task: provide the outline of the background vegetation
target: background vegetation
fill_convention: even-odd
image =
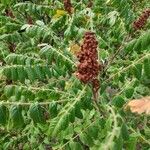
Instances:
[[[133,28],[133,22],[138,19],[142,12],[150,7],[149,0],[93,0],[93,5],[87,0],[71,0],[72,8],[70,13],[64,9],[64,5],[63,0],[34,0],[28,1],[20,0],[1,0],[0,5],[0,149],[9,150],[29,150],[33,149],[42,150],[60,149],[71,150],[89,149],[94,150],[120,150],[124,149],[129,150],[133,150],[137,149],[148,150],[150,146],[150,123],[149,116],[145,115],[137,115],[124,110],[124,104],[132,99],[150,95],[150,23],[149,19],[140,31]],[[98,43],[98,52],[99,62],[103,65],[103,69],[100,73],[99,77],[100,81],[100,88],[96,106],[93,100],[92,91],[90,86],[81,83],[74,74],[78,62],[76,55],[82,40],[85,32],[90,30],[95,32]]]

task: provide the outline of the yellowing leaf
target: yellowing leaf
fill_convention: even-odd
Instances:
[[[144,97],[140,99],[130,100],[132,101],[128,102],[125,108],[130,108],[131,112],[140,114],[145,113],[149,115],[150,115],[150,96],[146,97]]]
[[[60,9],[56,10],[56,13],[53,17],[53,19],[56,19],[66,14],[66,11],[62,10],[58,10]]]
[[[71,50],[69,51],[75,55],[80,51],[80,46],[78,44],[72,43],[71,42],[70,46],[69,50]]]

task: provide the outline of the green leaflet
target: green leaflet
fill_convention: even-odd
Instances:
[[[96,140],[98,136],[99,132],[99,130],[100,130],[98,126],[94,125],[92,126],[90,126],[87,130],[87,134],[91,137]]]
[[[44,114],[45,111],[43,107],[42,107],[38,104],[32,104],[29,109],[29,114],[34,123],[45,123],[46,120]]]
[[[56,117],[57,118],[52,119],[51,122],[49,129],[48,134],[49,135],[52,137],[54,137],[58,135],[59,133],[60,132],[64,130],[68,127],[69,123],[69,114],[66,114],[62,116],[61,115]]]
[[[31,58],[28,58],[25,60],[25,64],[28,66],[33,65],[33,60]]]
[[[125,80],[126,74],[125,73],[121,73],[119,77],[119,80],[122,82],[126,81]]]
[[[1,0],[1,3],[6,6],[10,4],[11,0]]]
[[[54,69],[53,70],[53,76],[58,79],[60,76],[58,72]]]
[[[36,74],[38,79],[43,80],[46,78],[45,75],[46,74],[42,71],[42,67],[38,65],[35,65],[34,70],[35,68],[35,72]]]
[[[47,98],[47,91],[39,90],[35,95],[36,99],[39,100],[37,99],[42,100],[48,99]]]
[[[21,106],[17,105],[18,106],[12,106],[10,109],[10,117],[12,122],[12,126],[15,128],[19,128],[23,126],[24,124],[24,119],[22,114],[22,110]]]
[[[61,17],[54,21],[53,22],[51,26],[51,28],[55,30],[60,28],[60,27],[64,26],[64,25],[66,21],[66,16],[65,15]]]
[[[150,58],[148,58],[144,60],[144,72],[147,77],[150,78]]]
[[[34,81],[36,79],[36,75],[34,70],[33,67],[27,66],[25,69],[26,72],[29,80]]]
[[[27,89],[22,89],[21,94],[22,95],[26,97],[26,100],[33,101],[35,98],[35,94],[29,90]]]
[[[63,60],[62,60],[60,55],[56,55],[55,53],[55,58],[54,56],[55,60],[56,66],[55,64],[56,67],[61,65],[62,63],[63,65]]]
[[[21,56],[17,56],[17,64],[24,65],[25,65],[25,64],[26,59],[25,61],[26,57]]]
[[[19,86],[15,88],[15,92],[14,96],[15,94],[15,98],[18,102],[21,98],[22,90],[22,87],[19,87]]]
[[[138,39],[137,40],[133,47],[133,51],[135,51],[140,52],[141,50],[141,39],[140,38]]]
[[[138,141],[138,137],[134,136],[130,136],[130,137],[127,142],[126,147],[127,150],[135,150],[136,148],[137,143]]]
[[[138,39],[134,39],[125,46],[125,50],[127,53],[134,50],[135,51],[140,52],[149,48],[150,44],[150,32],[148,29],[148,31],[141,35]]]
[[[41,35],[42,36],[43,33],[46,32],[44,28],[42,27],[40,27],[35,25],[33,26],[29,28],[28,27],[26,31],[28,35],[32,38],[33,38],[35,34],[36,32],[38,39]]]
[[[51,54],[53,54],[49,51],[49,47],[45,46],[42,48],[41,49],[39,53],[41,57],[44,57],[48,59],[50,56],[51,58]]]
[[[8,118],[8,111],[7,107],[2,104],[0,104],[0,124],[2,125],[6,125]]]
[[[105,90],[107,88],[107,84],[103,83],[101,86],[100,93],[102,94]]]
[[[73,107],[70,112],[69,115],[69,119],[72,124],[75,120],[75,108]]]
[[[9,68],[4,68],[3,70],[3,74],[9,79],[11,79],[11,69]]]
[[[144,132],[147,137],[150,137],[150,128],[149,127],[145,127]]]
[[[15,87],[10,85],[7,85],[4,90],[4,93],[8,98],[14,95],[15,89]]]
[[[140,80],[142,76],[142,64],[136,64],[133,68],[133,72],[136,78]]]
[[[68,127],[69,123],[69,114],[67,114],[63,116],[63,118],[60,123],[60,127],[59,130],[64,130]],[[55,132],[54,131],[54,133],[55,133]]]
[[[43,71],[44,71],[46,76],[49,78],[53,77],[52,76],[51,68],[49,66],[45,66],[44,68],[43,66]]]
[[[80,135],[80,139],[82,143],[89,146],[90,147],[92,147],[94,145],[93,140],[90,136],[85,133],[81,133]]]
[[[118,96],[114,97],[114,98],[112,102],[112,104],[113,104],[117,107],[121,108],[125,103],[125,101],[123,97],[121,96]]]
[[[75,36],[76,36],[77,31],[78,33],[78,28],[75,26],[71,24],[66,30],[64,33],[64,35],[66,39],[67,41],[67,39],[71,39]]]
[[[7,32],[10,32],[18,30],[18,28],[20,28],[22,26],[15,23],[14,23],[9,22],[5,24],[5,28]]]
[[[8,42],[12,43],[16,42],[20,42],[22,38],[20,34],[19,33],[15,31],[15,32],[7,34],[2,34],[4,35],[0,36],[0,39],[2,39]]]
[[[132,97],[134,92],[134,88],[130,87],[125,90],[125,95],[127,98],[131,98]]]
[[[141,44],[142,50],[146,50],[148,47],[149,45],[150,47],[150,30],[146,32],[141,38],[142,39]]]
[[[65,78],[66,73],[65,68],[60,69],[58,66],[54,66],[54,69],[58,75],[55,77],[63,75]]]
[[[91,99],[87,97],[85,97],[81,99],[80,104],[80,108],[84,109],[82,110],[90,109],[91,105]],[[76,91],[75,90],[75,92],[76,92]]]
[[[53,62],[54,54],[54,53],[49,51],[48,49],[45,54],[46,57],[48,61],[48,64],[51,64]]]
[[[129,135],[128,128],[125,123],[123,123],[121,129],[122,137],[125,141],[129,140]]]
[[[84,118],[83,117],[83,116],[81,109],[81,105],[80,107],[81,104],[80,103],[76,103],[75,108],[75,116],[80,119]]]
[[[6,60],[7,64],[11,64],[24,65],[32,65],[36,63],[40,63],[41,60],[35,58],[35,59],[31,57],[24,55],[19,54],[15,54],[13,53],[14,54],[10,54],[5,58],[5,62]]]
[[[70,140],[74,135],[74,129],[73,124],[69,124],[69,126],[63,131],[62,131],[60,135],[62,138]]]
[[[57,116],[58,112],[57,107],[57,103],[54,101],[49,104],[49,109],[50,117],[53,118]]]
[[[18,77],[18,74],[17,69],[18,68],[14,67],[9,68],[11,69],[11,78],[13,81],[17,81]]]
[[[51,100],[59,100],[60,96],[60,94],[54,91],[53,91],[48,94],[48,98]]]
[[[17,9],[20,11],[24,11],[28,9],[29,12],[35,14],[37,14],[37,12],[41,14],[43,13],[50,12],[51,12],[49,7],[43,6],[44,5],[39,5],[32,3],[25,3],[19,2],[21,3],[18,3],[14,6],[16,10]]]
[[[26,78],[27,78],[27,76],[23,66],[18,66],[20,67],[17,67],[18,78],[20,82],[24,83]]]
[[[16,62],[16,58],[14,54],[9,54],[5,59],[5,61],[8,63],[6,64],[10,64]]]
[[[83,149],[80,143],[78,142],[73,142],[73,141],[69,143],[69,146],[71,150],[83,150]]]
[[[130,42],[125,46],[125,50],[127,53],[133,50],[133,48],[137,40],[135,39]]]
[[[119,137],[118,136],[116,140],[115,138],[115,143],[113,149],[114,150],[122,150],[123,148],[123,141],[122,134],[120,134]]]

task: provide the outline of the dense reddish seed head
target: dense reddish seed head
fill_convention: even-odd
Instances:
[[[70,14],[72,13],[72,5],[70,0],[64,0],[64,7],[66,11]]]
[[[98,75],[100,71],[101,66],[100,65],[98,62],[98,60],[97,47],[98,43],[95,36],[95,33],[89,31],[85,33],[84,38],[83,44],[81,46],[81,50],[77,55],[78,61],[80,62],[77,66],[77,68],[76,75],[78,79],[82,82],[86,84],[87,83],[91,83],[93,88],[93,92],[97,92],[99,88],[99,82],[97,78]]]
[[[140,17],[135,21],[134,20],[133,27],[135,30],[139,30],[143,28],[147,21],[150,15],[150,9],[146,9],[148,10],[143,11]]]

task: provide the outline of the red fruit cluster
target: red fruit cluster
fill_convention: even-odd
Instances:
[[[70,0],[64,0],[64,7],[66,11],[70,14],[72,13],[72,5]]]
[[[138,20],[136,20],[133,24],[133,26],[135,30],[139,30],[139,29],[143,28],[143,27],[146,23],[150,15],[150,9],[146,10],[143,12],[142,13]]]
[[[80,79],[81,82],[86,83],[92,83],[92,85],[95,93],[99,88],[99,82],[97,78],[98,75],[100,71],[100,63],[99,65],[98,60],[97,47],[98,43],[97,41],[94,33],[89,31],[85,33],[84,38],[83,45],[81,46],[81,50],[77,55],[77,57],[80,63],[78,64],[77,69],[76,75],[78,79]]]

